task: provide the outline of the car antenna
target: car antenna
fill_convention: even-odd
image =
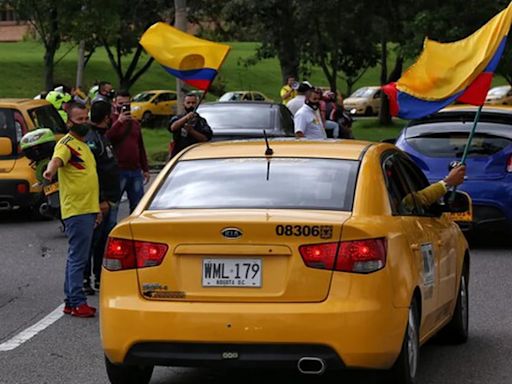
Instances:
[[[274,152],[273,151],[271,147],[269,145],[267,136],[266,131],[267,130],[263,130],[264,136],[266,147],[265,155],[268,156],[272,156]]]

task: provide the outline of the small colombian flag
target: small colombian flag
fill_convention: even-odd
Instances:
[[[198,38],[177,29],[163,22],[158,22],[148,28],[141,38],[140,43],[145,49],[157,62],[161,64],[168,73],[182,80],[186,83],[198,89],[207,90],[214,79],[223,63],[225,58],[230,50],[229,46]]]

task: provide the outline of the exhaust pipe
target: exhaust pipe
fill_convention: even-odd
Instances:
[[[0,211],[9,210],[13,209],[12,208],[11,204],[7,201],[0,201]]]
[[[326,369],[326,364],[324,360],[320,358],[314,357],[303,357],[298,361],[297,366],[299,372],[303,374],[320,375],[324,373]]]

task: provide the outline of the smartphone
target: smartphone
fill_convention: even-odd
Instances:
[[[130,110],[130,104],[124,104],[123,106],[122,104],[121,111],[123,113],[128,112],[129,114]]]

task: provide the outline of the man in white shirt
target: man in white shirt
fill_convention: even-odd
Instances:
[[[305,81],[301,83],[300,84],[297,90],[297,96],[290,100],[286,105],[292,114],[294,116],[297,112],[304,104],[306,97],[305,95],[307,91],[313,88],[311,84],[309,82]]]
[[[307,92],[305,103],[297,112],[294,117],[295,135],[297,138],[320,139],[326,139],[327,137],[323,124],[318,112],[317,112],[320,104],[320,100],[322,96],[322,91],[319,89],[312,89]]]

